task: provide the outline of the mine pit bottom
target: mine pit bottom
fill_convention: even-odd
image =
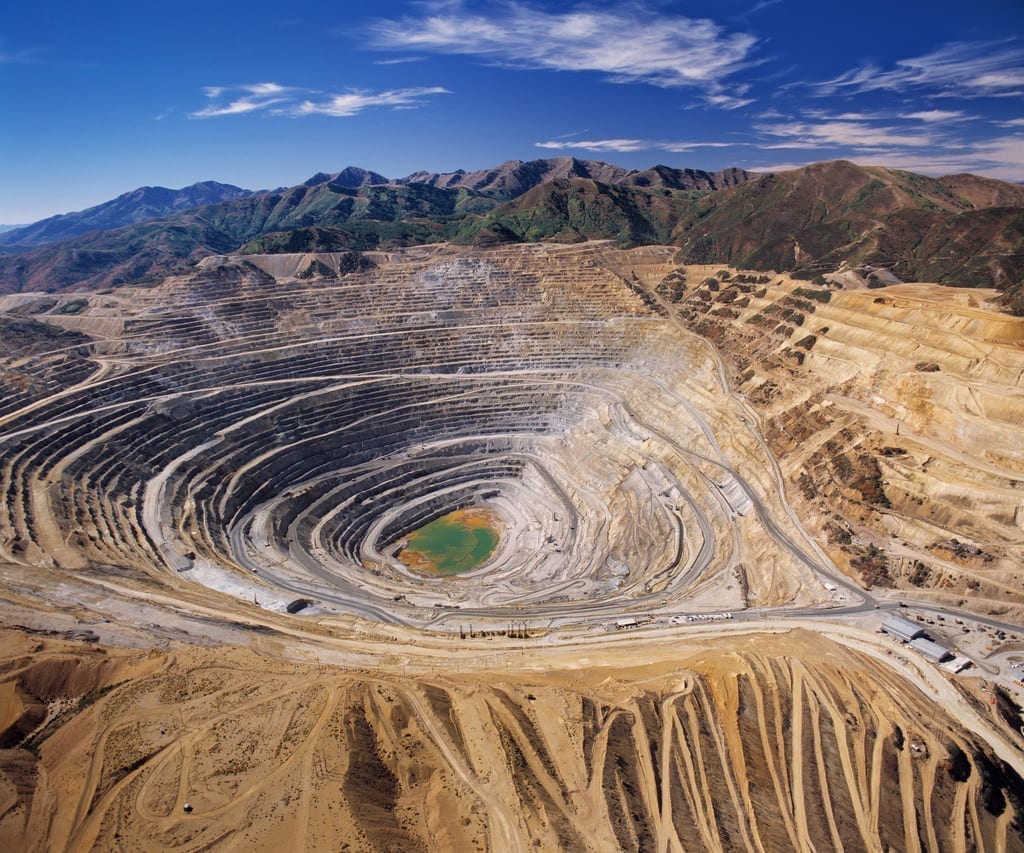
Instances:
[[[476,568],[489,559],[498,544],[503,524],[495,513],[482,507],[472,507],[451,512],[408,534],[405,544],[398,553],[398,559],[408,567],[423,574],[449,576],[463,574]]]

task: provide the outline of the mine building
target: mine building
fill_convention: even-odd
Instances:
[[[924,634],[924,630],[913,622],[898,616],[888,616],[883,622],[881,627],[884,632],[892,635],[905,642],[909,642],[921,638]]]
[[[955,656],[950,660],[943,664],[942,668],[956,675],[974,664],[969,658],[962,656]]]
[[[917,651],[930,660],[937,663],[944,661],[953,656],[947,648],[938,643],[923,637],[918,637],[909,643],[910,647]]]

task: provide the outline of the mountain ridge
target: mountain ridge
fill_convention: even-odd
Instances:
[[[656,166],[638,172],[598,161],[561,159],[509,162],[478,172],[418,173],[394,181],[354,165],[334,173],[318,173],[302,184],[180,211],[167,216],[0,256],[0,291],[47,290],[115,285],[164,275],[212,254],[385,249],[391,247],[444,241],[482,246],[511,242],[613,240],[622,248],[658,243],[678,246],[685,263],[721,263],[747,269],[788,271],[805,279],[846,269],[888,268],[898,279],[1001,288],[1011,310],[1024,314],[1024,187],[973,175],[934,178],[903,171],[830,160],[793,170],[756,175],[736,168],[715,173]]]
[[[397,183],[423,183],[444,188],[465,188],[507,200],[517,197],[539,185],[559,180],[578,178],[589,179],[605,184],[695,190],[715,190],[751,179],[753,174],[733,167],[712,173],[694,169],[681,169],[658,165],[643,170],[627,169],[601,161],[563,157],[528,161],[510,160],[491,168],[472,171],[458,170],[446,173],[415,172],[404,178],[398,179]]]
[[[199,182],[179,189],[173,189],[157,186],[143,186],[122,194],[113,199],[82,210],[51,216],[39,221],[0,232],[0,245],[9,250],[22,247],[32,247],[63,241],[96,230],[107,230],[166,216],[184,210],[203,206],[221,201],[243,198],[253,195],[253,191],[211,180]]]
[[[711,173],[693,169],[680,169],[659,165],[643,170],[630,170],[601,161],[564,157],[529,161],[510,160],[488,169],[442,173],[421,171],[402,178],[389,178],[377,172],[352,165],[333,173],[317,172],[300,185],[311,188],[327,185],[353,189],[370,186],[423,184],[442,189],[467,189],[505,202],[540,184],[567,178],[590,178],[604,183],[646,187],[670,187],[674,189],[712,190],[750,179],[752,174],[736,168]],[[143,186],[83,210],[54,215],[32,223],[0,226],[0,251],[16,252],[70,239],[95,230],[109,230],[221,202],[287,191],[289,187],[255,191],[213,181],[203,181],[175,190],[157,186]]]

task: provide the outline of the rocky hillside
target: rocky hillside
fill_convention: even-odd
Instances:
[[[390,183],[389,179],[378,173],[353,166],[349,166],[338,172],[330,174],[319,172],[304,182],[304,186],[311,187],[326,184],[333,184],[353,188],[367,186],[386,184]]]
[[[912,173],[835,161],[772,175],[705,197],[672,241],[681,245],[683,258],[690,263],[727,263],[745,269],[793,271],[807,278],[844,267],[883,267],[904,281],[932,281],[969,286],[994,286],[1017,293],[1024,278],[1024,188],[967,174],[935,179]]]
[[[1024,370],[1024,322],[998,312],[984,301],[992,292],[923,284],[843,289],[832,279],[822,286],[787,276],[742,272],[721,267],[692,265],[669,272],[650,292],[675,319],[714,344],[729,372],[730,384],[761,414],[765,437],[785,477],[791,502],[835,563],[866,585],[900,589],[904,595],[925,589],[932,600],[987,613],[1024,614],[1024,594],[1017,584],[1024,548],[1018,514],[1019,481],[1024,473],[1024,409],[1019,378]]]
[[[485,245],[500,242],[580,242],[591,239],[614,239],[622,247],[672,243],[676,230],[691,219],[695,198],[702,193],[665,190],[656,191],[627,185],[614,185],[583,178],[572,178],[543,183],[486,215],[466,222],[458,235],[459,241]]]

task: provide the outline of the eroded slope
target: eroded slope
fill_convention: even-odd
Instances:
[[[162,849],[387,849],[690,849],[713,850],[850,849],[955,850],[973,847],[1024,850],[1019,829],[1020,779],[941,709],[875,659],[814,635],[798,633],[772,638],[742,636],[653,653],[647,666],[622,668],[622,653],[597,653],[587,670],[565,669],[566,657],[551,651],[516,674],[359,672],[287,665],[238,651],[185,651],[167,655],[88,654],[50,641],[34,649],[36,671],[46,661],[72,660],[91,668],[107,667],[106,690],[78,688],[88,699],[37,737],[39,765],[26,753],[6,752],[0,837],[35,848],[79,850],[155,844]],[[7,659],[8,679],[31,691],[23,660]]]

